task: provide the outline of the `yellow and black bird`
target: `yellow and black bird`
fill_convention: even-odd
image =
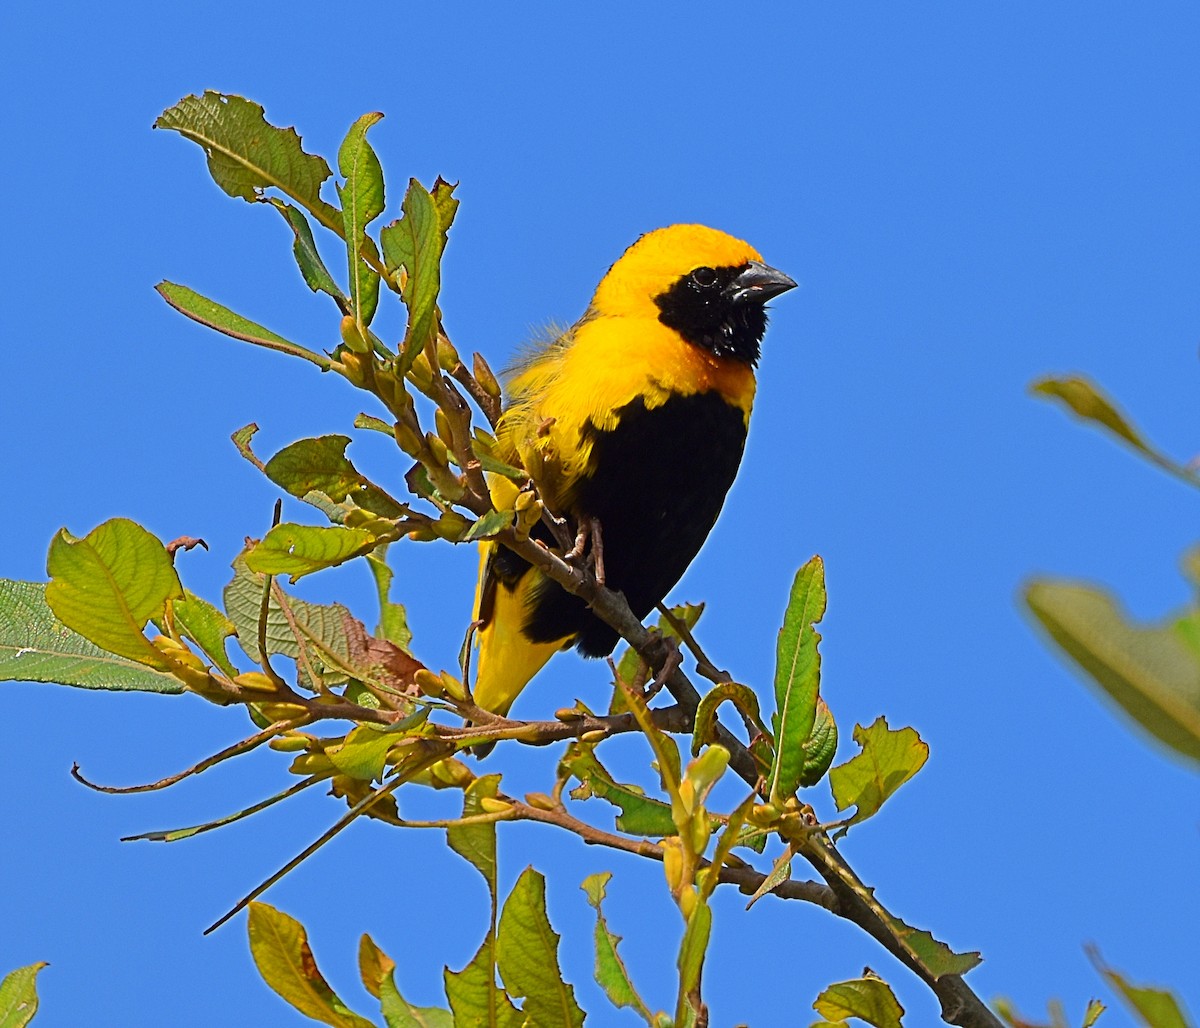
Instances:
[[[604,275],[585,314],[575,325],[508,372],[508,404],[497,427],[498,456],[531,473],[549,510],[580,525],[598,525],[606,586],[623,593],[636,617],[644,618],[679,580],[713,527],[741,460],[755,388],[754,372],[767,322],[764,304],[797,283],[766,264],[749,244],[702,225],[675,225],[642,235]],[[555,652],[573,645],[587,658],[611,654],[619,636],[577,599],[499,543],[484,543],[476,595],[477,647],[475,701],[486,710],[505,715],[522,689]],[[490,484],[497,509],[512,508],[518,486],[499,476]],[[553,543],[541,525],[534,536]]]

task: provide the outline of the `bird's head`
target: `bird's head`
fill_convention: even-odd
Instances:
[[[765,264],[758,252],[746,243],[720,231],[700,225],[683,224],[659,229],[641,236],[610,269],[597,288],[590,308],[595,315],[614,317],[654,317],[693,344],[722,357],[732,358],[755,365],[767,321],[764,303],[797,284],[789,276]]]

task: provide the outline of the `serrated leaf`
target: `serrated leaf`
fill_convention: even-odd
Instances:
[[[252,955],[259,972],[268,985],[286,1001],[306,1016],[336,1028],[373,1028],[370,1022],[351,1011],[334,992],[318,969],[307,939],[307,933],[298,921],[265,903],[250,902],[248,928]]]
[[[494,902],[496,898],[496,827],[492,822],[464,825],[451,825],[447,827],[447,841],[451,848],[475,867],[485,879]],[[473,779],[464,791],[463,819],[485,813],[480,801],[484,798],[495,798],[501,778],[497,773]]]
[[[402,204],[403,217],[381,229],[380,238],[387,270],[394,277],[402,266],[408,274],[402,290],[402,298],[408,310],[409,319],[397,369],[400,374],[406,372],[418,354],[437,336],[437,301],[440,288],[440,263],[445,240],[437,207],[431,194],[415,179],[411,179]]]
[[[368,130],[384,116],[379,112],[371,112],[360,117],[350,129],[339,150],[339,169],[347,181],[337,189],[342,203],[343,228],[348,252],[351,312],[360,336],[368,339],[368,328],[378,304],[379,278],[363,259],[361,250],[366,244],[373,258],[376,254],[374,244],[365,237],[366,227],[384,211],[385,193],[382,167],[366,137]]]
[[[876,813],[895,791],[918,772],[928,758],[929,748],[912,727],[890,730],[885,717],[881,716],[869,727],[856,726],[852,738],[863,748],[859,754],[829,772],[830,785],[837,808],[842,812],[854,804],[857,810],[837,835],[844,834],[849,826],[862,821]]]
[[[1158,987],[1134,985],[1123,975],[1107,965],[1094,947],[1088,947],[1088,954],[1097,969],[1108,983],[1134,1012],[1139,1022],[1149,1028],[1191,1028],[1191,1023],[1183,1009],[1181,1001],[1169,990]]]
[[[372,551],[380,543],[380,537],[367,528],[350,528],[330,526],[312,526],[284,523],[272,527],[265,538],[248,549],[245,555],[246,565],[251,571],[273,575],[289,575],[292,583],[307,575],[339,564]]]
[[[349,676],[334,663],[341,664],[340,657],[349,663],[349,646],[345,625],[354,619],[342,604],[320,605],[289,597],[289,608],[303,639],[311,643],[309,658],[321,657],[319,670],[326,685],[344,681]],[[259,662],[258,625],[262,601],[264,577],[247,568],[243,554],[233,561],[235,575],[224,591],[225,610],[235,625],[241,647],[253,661]],[[272,595],[268,608],[266,638],[269,653],[298,659],[301,655],[301,647],[276,599]]]
[[[594,933],[595,959],[594,978],[605,992],[610,1002],[617,1008],[631,1007],[648,1023],[653,1024],[653,1015],[636,991],[626,966],[618,951],[618,946],[623,938],[611,932],[602,911],[602,903],[612,872],[601,872],[587,877],[581,885],[589,904],[596,910],[596,921]]]
[[[267,123],[262,106],[240,97],[207,90],[202,96],[187,96],[156,119],[155,127],[176,131],[204,148],[213,179],[228,194],[251,202],[263,200],[266,188],[277,188],[310,211],[327,227],[340,227],[340,213],[320,198],[321,185],[332,173],[322,157],[305,153],[295,128],[282,129]]]
[[[1134,720],[1163,743],[1193,761],[1200,761],[1200,658],[1190,644],[1188,617],[1155,627],[1131,624],[1113,596],[1087,584],[1043,579],[1029,585],[1024,593],[1027,605],[1057,645]]]
[[[332,504],[343,505],[348,501],[356,506],[385,518],[398,518],[404,509],[382,489],[361,474],[344,453],[351,439],[343,435],[333,434],[299,440],[285,447],[268,460],[263,470],[267,477],[293,496],[304,499],[311,493],[319,493]]]
[[[156,290],[170,306],[194,321],[234,338],[304,359],[326,371],[333,365],[327,356],[312,351],[281,336],[185,286],[164,280],[156,286]]]
[[[627,834],[654,837],[674,836],[677,832],[669,804],[647,796],[639,787],[616,782],[587,746],[575,745],[569,748],[561,763],[561,767],[579,780],[582,786],[571,793],[574,798],[581,799],[594,795],[618,807],[622,812],[616,819],[616,830]]]
[[[45,962],[39,962],[12,970],[0,982],[0,1028],[23,1028],[30,1023],[38,1008],[38,998],[36,990],[36,978],[39,972],[49,964]]]
[[[167,600],[183,599],[183,590],[165,546],[143,527],[128,519],[111,519],[79,539],[61,529],[52,541],[46,564],[52,581],[46,586],[45,599],[55,616],[65,625],[105,650],[161,670],[170,667],[142,632],[149,620],[163,617]]]
[[[771,801],[779,804],[794,795],[804,775],[804,744],[813,731],[820,681],[820,636],[813,627],[824,617],[826,598],[823,561],[815,555],[798,572],[793,582],[783,624],[778,636],[775,681],[776,712],[772,721],[776,749],[774,763],[768,782]]]
[[[176,694],[183,692],[183,686],[175,677],[102,649],[58,620],[46,602],[44,584],[0,579],[0,681],[23,681],[51,683],[84,688]]]
[[[233,678],[239,673],[229,659],[225,647],[225,640],[236,634],[235,626],[221,611],[205,600],[185,590],[184,598],[173,602],[172,611],[176,624],[185,636],[193,641],[203,652],[226,676]]]
[[[901,1019],[905,1012],[888,984],[878,977],[868,976],[861,978],[836,983],[823,990],[813,1005],[816,1011],[831,1022],[843,1021],[852,1017],[858,1018],[877,1028],[902,1028]]]
[[[828,770],[835,755],[838,743],[838,733],[835,721],[824,700],[818,697],[816,716],[813,730],[804,745],[804,762],[800,782],[801,787],[809,787],[818,783]]]
[[[551,927],[546,914],[544,877],[530,867],[522,873],[505,903],[500,919],[498,935],[498,966],[508,994],[525,1000],[521,1011],[529,1024],[581,1027],[585,1016],[576,1002],[573,987],[564,981],[558,962],[559,937]]]
[[[491,962],[491,940],[487,939],[468,965],[459,972],[451,972],[447,966],[443,975],[445,990],[456,1026],[486,1026],[490,1028],[522,1028],[526,1023],[524,1014],[515,1008],[505,991],[495,984],[493,966]]]
[[[276,199],[271,199],[271,204],[282,215],[293,234],[293,254],[306,284],[313,292],[322,292],[332,297],[343,312],[349,308],[349,302],[325,265],[316,245],[310,225],[302,210]]]

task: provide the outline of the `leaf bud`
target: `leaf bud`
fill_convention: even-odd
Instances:
[[[463,762],[453,758],[447,758],[436,763],[429,769],[432,782],[458,788],[465,788],[476,777],[466,766]]]
[[[369,352],[371,348],[367,341],[363,338],[353,317],[346,314],[341,320],[340,327],[341,339],[348,349],[356,353],[365,354]]]
[[[596,729],[582,734],[580,737],[581,742],[590,744],[599,742],[606,738],[608,734],[605,729]]]
[[[307,751],[312,737],[303,733],[295,732],[289,732],[281,736],[270,739],[267,745],[272,749],[279,752],[290,752]]]
[[[561,722],[569,723],[585,719],[585,712],[576,707],[570,708],[560,708],[554,712],[554,717]]]
[[[278,687],[275,681],[261,671],[249,671],[234,677],[234,684],[243,689],[253,692],[272,694],[278,692]]]
[[[511,811],[512,807],[510,803],[495,797],[481,796],[479,799],[480,808],[487,813],[505,813]]]
[[[767,826],[773,824],[781,814],[779,808],[773,804],[767,803],[754,805],[747,816],[748,821],[759,826]]]
[[[302,775],[323,774],[333,770],[333,765],[329,758],[322,752],[310,752],[296,756],[288,770],[293,774]]]
[[[531,792],[526,794],[525,800],[528,805],[537,809],[548,811],[553,811],[557,809],[557,805],[551,796],[541,792]]]
[[[462,363],[457,351],[449,339],[443,334],[439,332],[437,340],[437,354],[440,367],[447,372],[451,372]]]
[[[426,393],[432,388],[433,373],[426,355],[423,351],[417,355],[408,371],[408,377],[421,392]]]
[[[397,443],[404,452],[415,458],[419,458],[425,449],[424,440],[419,430],[419,425],[416,429],[411,425],[403,421],[397,421],[393,427],[393,435]]]
[[[414,675],[414,681],[421,693],[429,697],[439,698],[445,694],[445,687],[441,677],[427,668],[419,668]]]
[[[501,399],[501,388],[494,374],[480,353],[474,353],[473,358],[473,374],[484,392],[495,399]]]
[[[261,713],[272,722],[295,720],[306,716],[308,712],[306,707],[293,703],[269,702],[256,705]]]
[[[664,871],[669,889],[673,896],[678,897],[684,886],[684,856],[681,843],[677,838],[667,838],[662,840],[663,860]]]
[[[694,887],[687,887],[683,889],[678,898],[678,902],[681,912],[686,920],[690,920],[695,909],[699,901],[697,893]]]
[[[454,444],[453,432],[447,415],[440,406],[435,409],[435,428],[440,439],[445,443],[448,448],[452,448]]]
[[[443,670],[440,675],[440,680],[443,686],[445,693],[453,699],[461,702],[467,700],[467,691],[465,685],[456,677],[449,672]]]
[[[454,542],[460,541],[465,533],[469,530],[473,522],[455,511],[446,511],[434,524],[433,528],[436,534],[441,538]]]
[[[450,460],[449,451],[445,443],[437,434],[431,432],[426,434],[425,438],[432,461],[441,467],[448,467]]]

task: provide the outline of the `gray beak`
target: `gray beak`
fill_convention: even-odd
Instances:
[[[749,261],[745,268],[729,285],[725,291],[726,297],[734,303],[754,303],[763,304],[774,297],[796,286],[796,282],[788,275],[759,261]]]

